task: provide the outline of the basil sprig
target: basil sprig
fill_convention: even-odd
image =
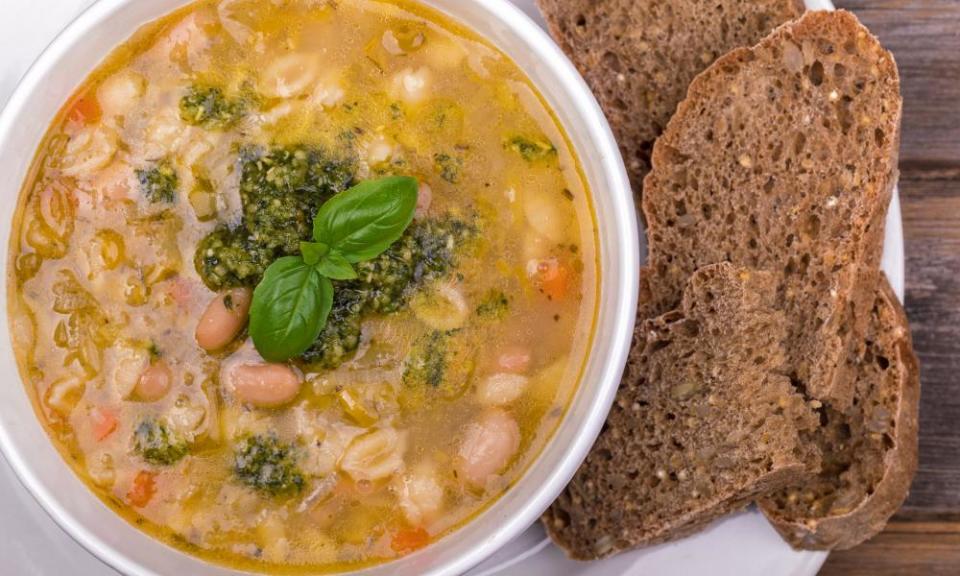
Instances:
[[[349,280],[358,277],[352,265],[377,257],[400,238],[413,219],[417,201],[418,182],[413,178],[396,176],[363,182],[327,201],[314,217],[313,242],[301,242],[301,255],[283,257],[272,263],[255,289],[250,314],[250,335],[259,354],[268,361],[280,362],[302,354],[316,341],[325,326],[332,306],[334,289],[331,280]]]

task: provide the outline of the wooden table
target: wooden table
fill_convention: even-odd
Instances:
[[[904,102],[900,187],[905,233],[906,261],[906,305],[921,366],[920,468],[907,502],[882,534],[856,549],[831,555],[821,575],[960,575],[960,0],[834,0],[839,7],[854,11],[894,54],[900,69]]]

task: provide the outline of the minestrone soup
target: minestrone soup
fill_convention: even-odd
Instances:
[[[10,296],[11,328],[22,373],[44,426],[71,466],[99,497],[139,528],[184,551],[223,565],[270,572],[334,571],[387,561],[422,548],[466,522],[508,489],[536,457],[565,412],[590,346],[598,291],[595,232],[588,191],[564,132],[537,92],[514,64],[490,44],[431,10],[407,1],[226,0],[197,2],[142,29],[108,58],[71,97],[49,130],[25,185],[11,245]]]

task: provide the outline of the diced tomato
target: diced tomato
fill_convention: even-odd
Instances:
[[[102,441],[116,430],[118,423],[117,417],[111,408],[97,407],[91,410],[90,414],[92,422],[92,430],[94,437],[97,441]]]
[[[68,113],[68,118],[72,121],[84,124],[91,124],[96,122],[102,117],[102,111],[94,94],[84,94],[77,98],[73,103]]]
[[[422,528],[404,529],[397,532],[393,535],[391,542],[391,548],[396,552],[400,554],[407,554],[424,547],[429,543],[430,537],[427,531]]]
[[[572,275],[570,269],[562,263],[555,259],[548,259],[540,262],[537,271],[537,277],[539,288],[546,296],[552,300],[560,300],[566,296]]]
[[[135,478],[132,486],[127,495],[128,500],[132,506],[141,508],[146,506],[150,501],[156,492],[155,474],[145,470],[139,472]]]

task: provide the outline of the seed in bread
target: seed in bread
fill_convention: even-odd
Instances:
[[[738,49],[719,59],[692,82],[688,94],[653,150],[653,171],[646,177],[643,202],[650,254],[648,268],[641,273],[641,318],[655,317],[678,306],[687,278],[702,266],[723,261],[758,269],[778,271],[778,308],[787,314],[790,376],[816,400],[832,400],[839,409],[851,403],[855,375],[846,370],[845,359],[863,340],[879,268],[885,217],[896,175],[901,105],[897,68],[890,53],[848,11],[812,12],[778,29],[752,49]]]
[[[685,95],[692,79],[720,56],[737,47],[752,46],[780,24],[798,17],[804,9],[802,0],[689,0],[666,2],[647,0],[538,0],[552,35],[581,72],[596,95],[618,139],[635,191],[639,194],[645,174],[649,171],[651,147]]]
[[[918,369],[905,313],[884,276],[876,293],[864,353],[853,362],[858,375],[856,387],[857,402],[843,412],[824,405],[821,426],[811,435],[823,454],[822,471],[815,479],[781,490],[759,501],[760,508],[786,541],[801,549],[847,549],[857,545],[880,532],[905,499],[917,466],[918,407],[920,386]]]
[[[801,431],[811,431],[819,424],[815,414],[781,371],[785,361],[783,315],[774,309],[777,282],[774,275],[721,264],[700,269],[690,280],[679,310],[648,321],[638,330],[618,396],[598,441],[570,484],[544,516],[544,525],[554,541],[576,559],[594,559],[635,547],[683,536],[724,513],[743,507],[758,496],[796,482],[818,468],[816,445],[801,440]]]

